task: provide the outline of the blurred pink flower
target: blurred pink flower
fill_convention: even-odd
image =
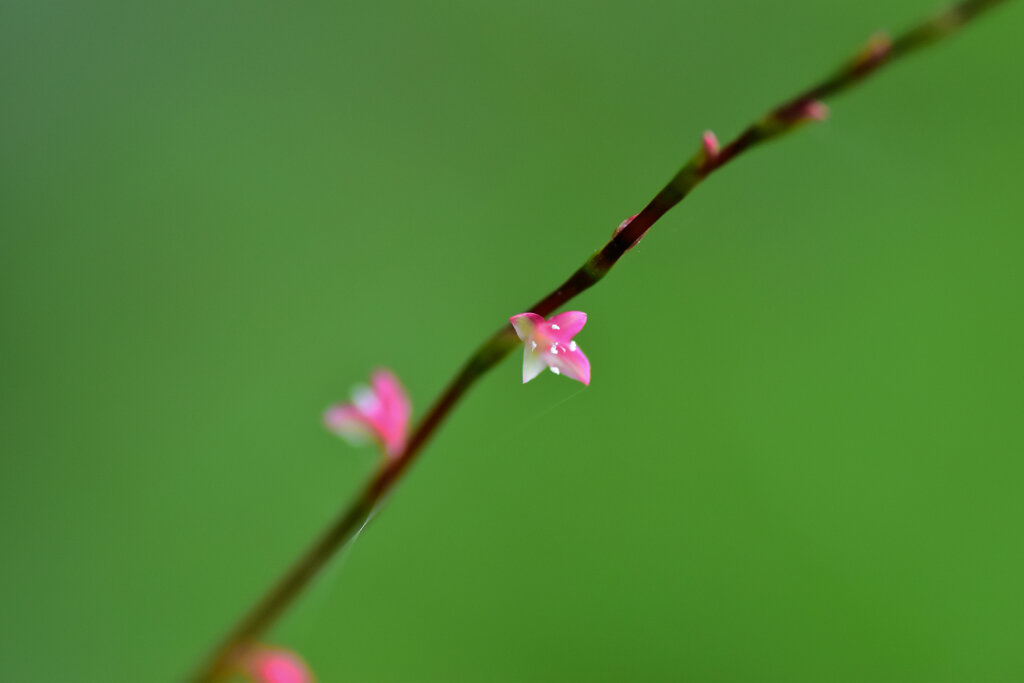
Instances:
[[[241,664],[242,672],[255,683],[312,683],[313,679],[307,667],[298,655],[287,650],[263,646],[255,646],[242,657]]]
[[[590,379],[590,365],[588,360],[572,338],[583,328],[587,320],[587,314],[579,311],[567,311],[554,316],[547,321],[541,316],[534,313],[524,313],[512,316],[510,320],[518,336],[524,343],[523,382],[526,383],[535,377],[547,366],[556,374],[561,374],[589,385]]]
[[[375,372],[372,377],[372,387],[357,387],[353,393],[352,403],[337,404],[328,408],[324,416],[324,423],[329,430],[353,443],[363,443],[368,440],[375,440],[389,459],[399,455],[405,446],[411,410],[409,398],[398,379],[388,370],[382,369]]]

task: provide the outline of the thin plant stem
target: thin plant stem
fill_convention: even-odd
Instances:
[[[546,317],[602,279],[632,246],[666,213],[710,175],[755,146],[786,133],[815,118],[820,101],[844,91],[890,63],[951,34],[984,11],[1007,0],[967,0],[949,8],[891,40],[883,36],[873,37],[867,47],[827,78],[775,108],[719,150],[703,147],[630,222],[576,271],[566,281],[527,310]],[[324,565],[361,530],[374,512],[471,386],[520,344],[512,327],[506,323],[479,347],[457,373],[413,431],[404,451],[384,464],[316,542],[292,564],[286,573],[234,628],[188,680],[199,682],[219,681],[231,673],[235,657],[264,633],[314,578]]]

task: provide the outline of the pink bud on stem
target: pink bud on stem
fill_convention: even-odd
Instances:
[[[713,131],[708,130],[703,133],[702,140],[702,149],[706,163],[714,163],[717,161],[721,147],[716,135]]]
[[[816,100],[812,100],[803,104],[800,110],[803,119],[807,120],[822,121],[826,120],[829,115],[829,108],[823,102]]]

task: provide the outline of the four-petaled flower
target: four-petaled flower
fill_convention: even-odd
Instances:
[[[372,388],[357,387],[353,394],[353,402],[333,405],[325,411],[324,420],[326,428],[353,443],[358,444],[370,439],[375,440],[388,458],[394,458],[402,452],[405,446],[408,425],[411,411],[409,398],[399,381],[390,371],[382,369],[375,372],[372,377]]]
[[[545,367],[549,367],[554,373],[564,375],[588,385],[590,381],[590,365],[588,360],[572,338],[583,328],[587,320],[586,314],[579,311],[567,311],[554,316],[547,321],[540,315],[528,312],[512,316],[510,320],[518,336],[524,343],[523,382],[526,383],[538,375]]]

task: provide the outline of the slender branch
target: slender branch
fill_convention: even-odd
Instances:
[[[1007,0],[965,0],[891,40],[881,36],[873,37],[868,46],[829,77],[776,108],[751,125],[721,149],[703,147],[633,219],[561,285],[527,310],[545,317],[602,279],[626,252],[663,216],[707,177],[749,149],[791,131],[809,120],[820,117],[822,106],[819,101],[851,87],[885,65],[956,31],[975,16]],[[513,329],[507,323],[481,345],[457,373],[415,429],[403,453],[385,464],[331,525],[220,644],[190,680],[201,682],[218,681],[230,673],[234,658],[271,625],[310,582],[334,554],[360,530],[469,388],[519,344]]]

